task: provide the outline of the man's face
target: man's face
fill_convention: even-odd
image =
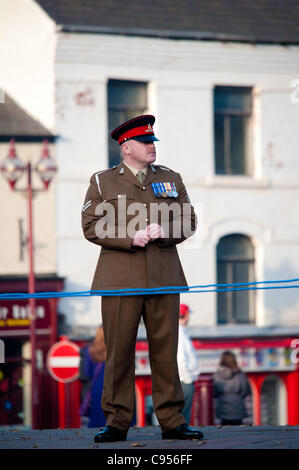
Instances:
[[[186,316],[179,318],[179,323],[184,326],[188,324],[189,317],[189,313],[187,311],[185,315]]]
[[[131,139],[124,143],[122,148],[124,159],[128,164],[134,167],[142,169],[143,167],[152,163],[156,160],[156,150],[154,142],[147,143],[141,142]]]

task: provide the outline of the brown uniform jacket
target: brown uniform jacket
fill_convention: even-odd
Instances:
[[[196,228],[196,217],[180,175],[165,167],[158,165],[150,165],[142,185],[128,167],[123,162],[116,167],[96,173],[90,178],[90,184],[85,199],[82,211],[82,227],[86,239],[102,247],[91,288],[92,290],[109,289],[148,288],[171,286],[186,286],[187,284],[177,251],[176,245],[192,235]],[[145,228],[149,223],[160,223],[166,231],[165,238],[149,242],[144,248],[131,246],[135,231]],[[174,183],[179,197],[155,197],[151,183]],[[163,202],[166,209],[174,202],[180,205],[175,207],[182,210],[167,211],[161,216],[154,213],[152,209],[161,209]],[[130,205],[137,202],[143,211],[129,209]],[[114,213],[105,211],[108,202]],[[139,213],[138,224],[134,224]],[[183,206],[187,210],[183,213]],[[131,231],[128,230],[131,223]]]

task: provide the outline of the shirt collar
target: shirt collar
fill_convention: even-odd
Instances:
[[[136,176],[138,171],[141,171],[135,168],[130,165],[129,165],[124,161],[123,163],[132,171],[135,176]],[[146,175],[148,167],[147,166],[142,169],[142,170],[144,174],[145,175]]]

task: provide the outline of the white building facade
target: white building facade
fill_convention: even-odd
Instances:
[[[255,44],[215,40],[205,41],[63,31],[34,0],[25,0],[16,11],[13,7],[14,2],[2,0],[0,5],[6,17],[5,28],[0,32],[2,59],[1,88],[5,89],[58,137],[54,156],[59,170],[55,182],[56,212],[56,273],[66,279],[66,291],[89,290],[99,253],[99,247],[89,244],[83,237],[81,226],[81,209],[91,174],[109,167],[109,86],[140,83],[147,92],[142,110],[156,115],[155,133],[161,141],[157,143],[157,163],[166,165],[181,173],[199,220],[197,235],[179,246],[179,253],[190,286],[235,282],[270,281],[298,278],[299,269],[299,223],[295,215],[299,213],[299,189],[298,137],[299,106],[295,80],[299,78],[299,45]],[[203,328],[244,324],[258,327],[279,326],[299,326],[298,312],[299,301],[296,289],[253,290],[239,295],[228,294],[217,302],[217,292],[182,295],[182,301],[190,306],[192,311],[190,326]],[[60,311],[65,313],[70,330],[78,328],[91,334],[100,322],[100,298],[74,298],[60,301]],[[243,150],[237,157],[233,142]],[[243,120],[234,120],[231,116],[241,116]],[[226,157],[221,160],[221,147]],[[231,112],[227,103],[233,103]]]

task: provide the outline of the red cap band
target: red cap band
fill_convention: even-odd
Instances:
[[[118,140],[119,144],[125,140],[133,137],[144,135],[154,135],[154,132],[152,127],[149,123],[148,125],[137,127],[136,127],[125,132],[119,136]]]

